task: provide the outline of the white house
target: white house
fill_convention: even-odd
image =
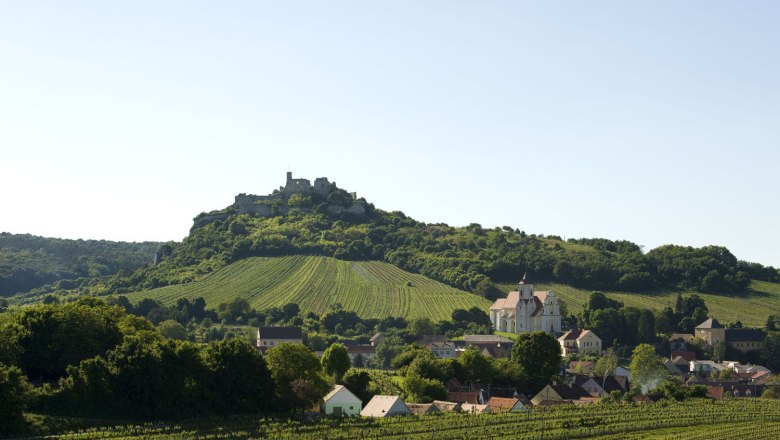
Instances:
[[[361,416],[368,417],[386,417],[402,415],[411,415],[412,413],[401,398],[398,396],[380,395],[376,395],[369,401],[360,413]]]
[[[558,339],[561,349],[562,355],[565,356],[572,353],[589,354],[600,356],[602,352],[601,347],[601,340],[596,334],[589,330],[584,330],[576,328],[567,332]]]
[[[529,282],[526,274],[518,286],[518,291],[509,292],[506,298],[497,299],[490,309],[490,319],[495,330],[517,334],[542,330],[551,334],[557,334],[561,332],[561,318],[559,306],[556,295],[551,291],[534,292],[533,284]]]
[[[342,385],[335,385],[333,389],[323,399],[321,406],[322,412],[327,415],[340,416],[356,416],[360,414],[362,409],[362,401],[346,388]]]
[[[283,343],[303,343],[303,339],[302,332],[300,327],[260,327],[257,332],[256,343],[258,348],[264,352],[268,349]]]

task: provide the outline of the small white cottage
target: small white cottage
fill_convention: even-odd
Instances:
[[[342,385],[335,385],[331,392],[324,397],[321,407],[322,412],[326,415],[341,416],[356,416],[360,414],[362,409],[362,401],[346,388]]]

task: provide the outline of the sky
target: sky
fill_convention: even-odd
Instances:
[[[287,170],[301,178],[326,177],[387,211],[399,210],[420,221],[455,225],[510,226],[530,233],[631,240],[649,250],[663,244],[727,246],[739,259],[780,267],[778,172],[780,161],[780,2],[772,1],[383,1],[123,1],[0,1],[0,231],[56,237],[132,241],[182,240],[197,214],[229,206],[237,193],[266,194],[284,184]]]

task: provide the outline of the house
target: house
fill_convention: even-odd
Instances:
[[[614,391],[618,391],[622,393],[629,391],[630,384],[627,377],[622,376],[608,376],[600,383],[606,393],[609,394]]]
[[[484,402],[484,400],[481,396],[481,391],[447,391],[447,400],[452,402],[465,403],[470,403],[475,404],[480,403],[480,401]]]
[[[713,347],[720,343],[725,343],[725,327],[718,322],[715,318],[710,318],[700,324],[695,329],[695,336],[702,339],[711,347]]]
[[[670,373],[676,375],[683,375],[689,370],[686,367],[684,371],[678,366],[670,360],[665,360],[664,365],[669,372]]]
[[[618,377],[625,377],[630,382],[631,378],[631,374],[629,369],[623,366],[619,366],[613,371],[613,376]]]
[[[380,332],[376,332],[370,339],[370,345],[375,347],[379,345],[384,339],[384,335]]]
[[[602,397],[608,394],[601,385],[602,380],[598,380],[592,377],[584,375],[578,375],[574,377],[573,384],[578,386],[585,390],[590,396],[597,397]]]
[[[432,414],[440,412],[437,406],[432,403],[426,403],[428,404],[420,403],[406,403],[407,406],[411,412],[415,415],[421,415]]]
[[[495,344],[491,343],[476,343],[472,345],[480,349],[481,353],[486,356],[496,359],[507,358],[505,359],[511,358],[511,350],[514,343],[499,343],[501,342]]]
[[[557,334],[561,332],[561,321],[560,308],[555,293],[551,291],[544,291],[536,292],[526,273],[518,285],[518,290],[509,292],[506,298],[497,299],[489,310],[490,320],[495,330],[517,334],[542,330],[551,334]]]
[[[561,346],[562,355],[566,356],[572,353],[589,354],[600,356],[602,352],[601,348],[602,344],[601,340],[593,331],[574,328],[558,338],[559,343]]]
[[[711,398],[718,400],[724,397],[729,393],[731,397],[740,398],[760,397],[765,389],[765,385],[752,385],[736,383],[715,383],[708,386],[707,396]]]
[[[759,330],[752,328],[731,328],[725,330],[725,340],[726,346],[743,353],[760,350],[764,339],[764,334]]]
[[[709,360],[696,360],[689,363],[689,372],[701,375],[710,375],[713,373],[719,373],[719,372],[727,369],[728,367],[721,363]]]
[[[477,404],[463,403],[461,406],[461,412],[475,414],[490,413],[491,411],[490,407],[486,404]]]
[[[480,344],[490,344],[509,343],[513,343],[513,340],[502,336],[492,335],[464,335],[463,340],[466,346]]]
[[[353,345],[347,347],[347,352],[351,362],[353,366],[354,365],[358,356],[364,361],[373,359],[375,355],[375,351],[376,347],[369,345]]]
[[[694,338],[694,334],[680,333],[674,333],[669,337],[667,341],[671,352],[680,351],[685,351],[687,347],[686,345],[690,340]]]
[[[421,346],[424,347],[432,343],[439,343],[448,342],[446,335],[422,335],[417,339],[416,343]]]
[[[442,342],[431,342],[425,346],[427,348],[432,351],[437,358],[443,359],[447,359],[454,358],[456,354],[455,345],[451,342],[446,341]]]
[[[511,398],[491,397],[486,404],[490,409],[490,413],[507,412],[513,412],[524,411],[528,409],[523,403],[520,399],[515,398]]]
[[[409,415],[413,414],[410,410],[399,396],[380,395],[376,395],[368,402],[360,413],[361,416],[368,417],[386,417],[404,415]]]
[[[669,359],[673,361],[678,357],[680,357],[687,362],[691,361],[696,360],[696,356],[695,352],[689,351],[672,351],[670,354]]]
[[[570,374],[591,374],[595,367],[595,363],[590,361],[570,361],[567,368],[566,372]]]
[[[356,416],[360,414],[362,409],[362,401],[357,397],[348,389],[342,385],[335,385],[331,391],[324,397],[321,406],[321,412],[326,415],[341,416]]]
[[[443,413],[448,412],[459,412],[461,409],[461,404],[456,402],[442,401],[438,400],[434,400],[432,405],[435,405],[439,411]]]
[[[531,398],[531,402],[535,405],[548,405],[552,402],[566,402],[570,403],[576,400],[583,398],[591,397],[587,391],[576,385],[560,385],[555,383],[546,385],[541,391]]]
[[[300,327],[259,327],[257,333],[256,342],[258,349],[264,352],[268,349],[282,343],[303,343],[303,335]]]

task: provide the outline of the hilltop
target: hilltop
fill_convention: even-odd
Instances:
[[[603,290],[619,295],[639,295],[634,298],[657,297],[681,291],[695,291],[717,296],[744,298],[761,295],[763,291],[755,287],[780,281],[780,273],[774,268],[738,260],[728,249],[719,246],[693,247],[665,245],[644,253],[639,245],[629,241],[595,238],[561,240],[558,236],[529,234],[516,227],[485,228],[475,223],[462,227],[419,222],[398,211],[387,213],[322,177],[312,183],[306,179],[295,179],[288,173],[285,185],[265,196],[238,194],[233,205],[195,217],[191,233],[182,242],[163,245],[158,252],[157,264],[133,272],[82,281],[73,289],[51,286],[29,292],[30,299],[49,293],[69,294],[75,291],[94,295],[125,294],[168,287],[171,292],[203,291],[219,273],[227,276],[237,262],[254,257],[308,256],[328,257],[343,261],[383,263],[436,281],[443,285],[490,300],[503,295],[505,285],[515,283],[524,272],[530,272],[538,282],[555,283],[582,291]],[[269,299],[267,304],[278,304],[276,300]]]

